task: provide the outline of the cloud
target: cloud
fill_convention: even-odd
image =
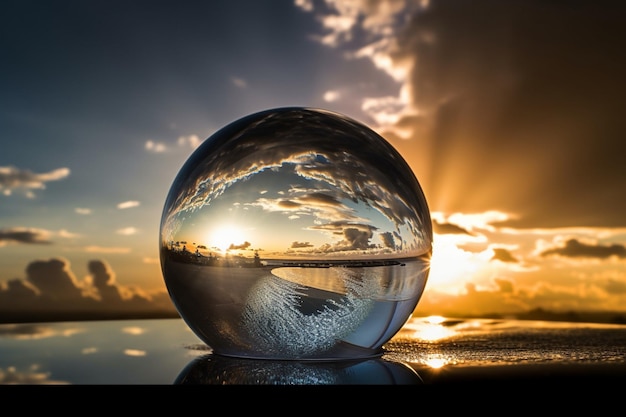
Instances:
[[[338,221],[315,226],[310,226],[309,229],[314,230],[324,230],[334,235],[344,237],[333,244],[324,244],[318,249],[323,252],[335,252],[350,251],[376,248],[376,245],[370,242],[373,236],[373,232],[378,228],[367,224],[361,224],[342,221]]]
[[[108,303],[117,304],[121,303],[123,300],[122,294],[119,287],[115,284],[115,275],[106,263],[98,260],[88,262],[88,269],[91,276],[91,282],[97,291],[97,295],[101,301]]]
[[[51,238],[55,236],[64,239],[69,239],[78,237],[81,235],[70,232],[64,229],[57,231],[51,231],[43,229],[19,227],[14,227],[12,228],[0,229],[0,247],[10,244],[38,244],[43,245],[54,244]]]
[[[514,216],[510,214],[494,210],[488,210],[488,211],[476,213],[454,213],[447,215],[447,216],[440,212],[433,212],[432,215],[433,220],[441,225],[445,223],[450,223],[450,225],[444,227],[446,228],[455,225],[463,229],[466,233],[471,235],[473,231],[480,229],[486,231],[496,231],[496,224],[501,224],[513,218]]]
[[[0,247],[8,243],[29,244],[51,244],[50,238],[51,232],[41,229],[15,227],[17,228],[0,229]]]
[[[14,279],[0,284],[0,322],[10,322],[24,315],[31,317],[35,316],[50,319],[69,314],[77,314],[83,319],[104,314],[142,314],[160,312],[175,312],[166,291],[147,293],[117,283],[115,273],[105,261],[93,260],[87,263],[89,274],[83,281],[76,278],[67,259],[53,258],[48,260],[36,260],[26,266],[26,279]]]
[[[80,234],[70,232],[64,229],[62,229],[55,233],[60,237],[63,238],[75,238],[80,237]]]
[[[431,288],[424,292],[414,314],[419,315],[425,315],[436,314],[453,317],[483,317],[488,314],[511,315],[538,310],[550,311],[563,313],[568,312],[618,312],[623,303],[626,285],[626,276],[619,279],[590,281],[578,286],[567,285],[545,282],[537,282],[530,287],[517,285],[513,279],[497,277],[493,278],[490,286],[480,286],[473,283],[467,283],[463,292],[456,294],[450,294]]]
[[[407,106],[407,102],[406,97],[384,96],[386,97],[372,97],[364,99],[361,108],[365,113],[370,115],[378,126],[389,126],[397,124],[400,120],[400,114]],[[407,135],[400,129],[394,128],[394,132],[404,137]]]
[[[124,349],[123,353],[128,356],[139,357],[146,356],[147,354],[147,352],[143,350],[133,349]]]
[[[15,191],[22,191],[24,195],[30,198],[35,197],[31,190],[38,190],[45,189],[45,183],[52,181],[57,181],[65,178],[69,176],[70,172],[69,168],[59,168],[49,172],[37,174],[29,170],[24,170],[10,166],[0,166],[0,193],[9,196]]]
[[[293,196],[289,198],[279,198],[275,199],[265,198],[260,198],[248,205],[261,207],[266,211],[289,213],[292,220],[300,217],[297,214],[305,215],[304,214],[312,215],[321,222],[338,222],[348,220],[354,222],[364,221],[365,220],[357,216],[353,210],[343,203],[335,196],[329,193],[300,189],[291,189],[290,192]],[[329,223],[327,228],[321,227],[311,227],[312,230],[331,230],[336,231],[338,223],[333,224]],[[296,215],[290,215],[295,211]]]
[[[41,385],[43,384],[50,385],[69,384],[69,382],[49,379],[50,373],[46,372],[42,372],[39,370],[37,365],[34,365],[25,371],[21,371],[17,368],[12,366],[5,369],[0,368],[0,384],[7,384]]]
[[[88,208],[75,208],[75,212],[78,214],[83,215],[88,215],[92,213],[92,210]]]
[[[165,144],[156,142],[151,140],[149,140],[145,142],[144,148],[149,151],[151,152],[158,153],[162,153],[167,151],[167,147]]]
[[[133,335],[140,335],[145,333],[146,331],[144,328],[136,326],[127,326],[129,327],[124,327],[122,330],[123,333]]]
[[[293,249],[308,248],[310,248],[314,246],[309,242],[301,242],[293,241],[290,247]]]
[[[512,281],[506,279],[496,278],[495,277],[494,281],[498,287],[499,292],[506,293],[513,293],[514,289],[514,285]]]
[[[498,260],[504,262],[518,262],[518,261],[511,253],[511,252],[504,248],[493,248],[494,256],[493,254],[492,260]]]
[[[617,40],[626,37],[626,27],[622,24],[623,8],[615,2],[577,2],[570,5],[546,1],[490,1],[459,2],[443,0],[431,3],[429,8],[413,16],[394,52],[396,62],[413,61],[414,65],[405,82],[410,89],[411,111],[427,116],[429,127],[420,137],[414,136],[412,143],[419,141],[424,157],[419,161],[430,168],[419,170],[432,204],[445,211],[498,209],[518,213],[522,216],[511,223],[523,226],[624,225],[626,201],[622,193],[615,193],[626,181],[626,167],[618,156],[626,152],[622,134],[625,128],[620,104],[624,95],[617,86],[622,84],[626,54]]]
[[[90,246],[86,246],[83,250],[86,252],[90,253],[113,254],[117,253],[118,254],[130,253],[132,248],[122,247],[105,247],[92,245]]]
[[[247,83],[246,80],[238,77],[231,77],[231,82],[237,87],[242,89],[247,87]]]
[[[193,149],[197,148],[202,142],[198,135],[192,134],[194,135],[182,136],[178,137],[177,142],[178,146],[184,147],[187,146],[191,147]]]
[[[395,241],[394,234],[390,232],[384,232],[379,234],[380,237],[383,243],[383,246],[388,248],[395,249],[396,247]]]
[[[545,250],[540,254],[543,256],[557,255],[559,256],[579,258],[592,258],[605,259],[611,257],[626,258],[626,246],[621,244],[601,245],[595,245],[583,243],[576,239],[570,239],[566,241],[564,246]]]
[[[117,205],[117,208],[120,209],[125,209],[137,207],[141,204],[140,203],[139,201],[125,201],[127,202],[122,202]]]
[[[346,42],[353,41],[356,30],[364,30],[370,38],[386,40],[386,35],[390,33],[390,27],[394,25],[398,15],[407,11],[407,7],[414,9],[420,6],[419,2],[392,1],[376,2],[361,0],[347,2],[339,0],[328,0],[323,6],[325,10],[316,10],[313,2],[297,1],[295,4],[305,11],[315,13],[327,34],[316,38],[322,43],[332,47],[337,47]]]
[[[241,244],[236,244],[232,243],[228,248],[228,250],[244,250],[250,247],[251,245],[251,243],[247,241],[246,241]]]
[[[401,85],[393,106],[380,107],[381,97],[364,98],[363,107],[380,125],[380,132],[407,158],[421,183],[433,210],[445,212],[481,212],[494,209],[519,215],[508,220],[508,225],[522,227],[564,227],[568,226],[619,227],[626,225],[626,194],[618,192],[626,181],[626,166],[620,156],[626,154],[626,143],[623,139],[626,123],[623,117],[623,75],[626,71],[626,52],[620,40],[626,38],[623,6],[618,2],[608,1],[563,3],[544,0],[516,1],[478,0],[470,2],[440,0],[428,2],[342,2],[308,3],[301,8],[317,15],[326,34],[317,39],[327,45],[344,50],[346,55],[369,60]]]
[[[158,264],[160,263],[160,259],[155,257],[144,257],[142,260],[143,263],[148,264]]]
[[[180,148],[189,148],[194,149],[198,147],[202,142],[199,136],[195,134],[190,134],[192,135],[180,136],[176,140],[176,145]],[[148,151],[154,153],[165,153],[169,151],[169,146],[164,143],[160,142],[156,142],[152,140],[149,140],[145,142],[144,148]]]
[[[313,0],[294,0],[294,4],[304,10],[309,12],[313,10]]]
[[[125,228],[119,229],[115,232],[118,234],[127,236],[136,234],[138,233],[138,229],[134,227],[127,227]]]
[[[64,302],[82,298],[82,290],[73,274],[69,268],[69,263],[60,259],[52,259],[48,261],[35,261],[29,264],[26,269],[27,277],[27,282],[37,289],[39,294],[44,294],[44,296],[59,302]]]
[[[5,324],[0,327],[0,337],[13,339],[16,340],[31,340],[42,339],[57,336],[58,332],[52,329],[51,327],[40,324],[32,323],[25,324]]]
[[[608,279],[605,284],[604,287],[605,291],[606,291],[611,294],[624,295],[626,294],[626,282],[618,280],[619,279]]]
[[[433,219],[433,231],[438,234],[464,234],[473,235],[469,231],[457,225],[449,223],[441,223]]]
[[[329,102],[333,102],[337,101],[340,97],[341,96],[339,92],[335,90],[330,90],[326,92],[325,92],[323,96],[324,101]]]

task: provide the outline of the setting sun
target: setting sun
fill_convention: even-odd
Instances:
[[[451,293],[455,293],[463,290],[468,277],[470,277],[487,264],[488,259],[484,259],[486,255],[482,253],[472,253],[458,248],[455,243],[453,238],[439,235],[435,236],[431,261],[429,284],[431,287],[436,286],[441,290]]]
[[[223,252],[225,252],[231,249],[245,249],[246,239],[241,228],[233,225],[225,225],[211,230],[208,234],[208,248],[215,248]]]

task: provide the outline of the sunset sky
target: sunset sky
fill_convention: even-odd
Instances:
[[[183,0],[83,1],[7,0],[2,6],[0,21],[0,303],[25,306],[47,294],[65,294],[67,299],[132,300],[139,306],[168,304],[159,262],[159,225],[165,199],[174,178],[193,150],[221,127],[253,112],[290,105],[322,108],[350,116],[374,129],[402,154],[421,184],[431,212],[435,232],[430,277],[417,311],[442,314],[508,313],[533,309],[626,311],[626,82],[626,7],[614,1],[498,0],[369,1],[365,0],[187,1]]]

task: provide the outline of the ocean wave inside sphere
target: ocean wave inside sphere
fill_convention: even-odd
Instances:
[[[405,160],[390,144],[368,127],[345,116],[320,109],[290,107],[262,111],[236,120],[209,137],[187,160],[175,178],[165,202],[160,225],[160,253],[163,276],[172,301],[190,329],[218,355],[264,359],[337,360],[381,356],[384,344],[406,323],[422,295],[427,281],[432,245],[431,217],[421,186]]]

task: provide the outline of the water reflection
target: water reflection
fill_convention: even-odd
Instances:
[[[438,317],[414,317],[387,343],[382,356],[352,361],[319,362],[236,359],[216,355],[205,343],[201,342],[182,320],[138,320],[9,324],[0,325],[0,384],[175,384],[336,385],[347,384],[428,385],[452,382],[499,381],[519,377],[527,379],[588,382],[591,377],[594,382],[611,381],[621,387],[626,379],[626,325],[555,322],[501,319],[457,319]]]
[[[193,359],[183,370],[174,383],[185,385],[197,384],[216,385],[367,385],[418,385],[424,383],[419,375],[410,367],[402,363],[381,359],[370,359],[358,361],[285,361],[242,359],[210,354]]]

